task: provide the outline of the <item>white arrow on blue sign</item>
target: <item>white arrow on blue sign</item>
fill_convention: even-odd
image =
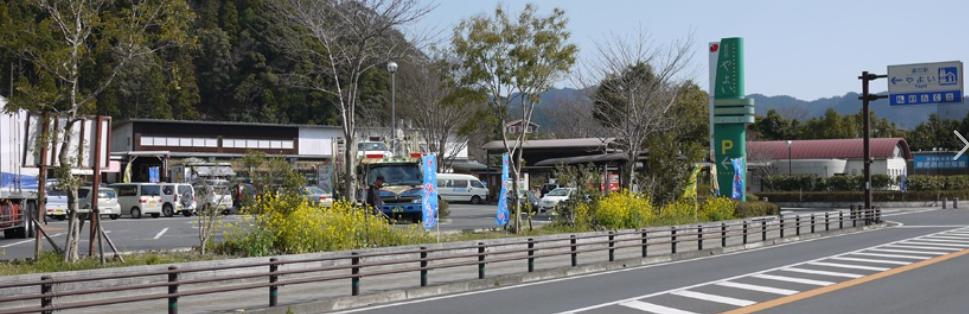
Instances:
[[[905,105],[930,104],[952,102],[962,102],[963,93],[963,65],[961,61],[898,65],[888,66],[888,86],[890,105]]]

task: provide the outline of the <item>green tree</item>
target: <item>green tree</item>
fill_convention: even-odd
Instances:
[[[689,177],[692,173],[696,164],[703,161],[707,157],[709,141],[707,124],[708,120],[708,95],[693,82],[687,82],[680,92],[669,113],[675,123],[670,131],[660,133],[647,139],[645,146],[649,153],[645,163],[647,170],[641,177],[644,193],[648,194],[653,201],[661,204],[675,201],[682,194]]]
[[[477,16],[464,20],[455,28],[452,43],[457,60],[466,70],[465,82],[485,91],[488,96],[488,105],[503,127],[510,118],[510,107],[513,100],[521,102],[520,115],[525,124],[530,124],[535,107],[539,103],[541,94],[551,88],[552,84],[569,72],[575,61],[577,47],[569,42],[570,32],[566,30],[567,19],[563,10],[555,8],[549,16],[538,16],[536,7],[530,4],[515,18],[511,17],[499,6],[492,16]],[[506,151],[511,155],[512,191],[519,191],[518,184],[523,165],[521,146],[526,138],[526,132],[510,135],[501,127],[501,139]],[[521,230],[521,206],[516,193],[512,193],[515,200],[514,225],[516,233]]]

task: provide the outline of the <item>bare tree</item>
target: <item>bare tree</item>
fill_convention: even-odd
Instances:
[[[185,3],[140,1],[122,2],[103,0],[73,1],[34,0],[30,4],[39,9],[42,18],[32,20],[29,27],[20,33],[27,44],[18,47],[17,53],[34,67],[39,76],[51,79],[57,87],[51,89],[47,82],[27,83],[19,87],[29,92],[25,103],[40,97],[47,101],[21,106],[31,109],[56,112],[58,117],[67,121],[55,136],[61,146],[60,153],[56,156],[59,166],[55,170],[60,180],[59,184],[67,191],[70,222],[68,226],[65,261],[76,261],[79,257],[78,246],[81,225],[78,219],[78,188],[81,182],[71,171],[79,159],[69,148],[76,139],[71,131],[100,94],[114,82],[115,77],[127,67],[130,61],[182,43],[185,39],[182,31],[187,24],[189,9]],[[93,77],[81,70],[94,62],[92,55],[97,46],[107,44],[113,55],[113,65],[106,72],[97,74],[106,76]],[[30,94],[43,94],[38,97]]]
[[[366,72],[402,55],[411,47],[407,42],[387,39],[397,28],[420,18],[430,11],[429,7],[419,5],[417,0],[332,0],[328,1],[306,0],[267,1],[267,7],[279,20],[280,31],[276,33],[274,43],[300,64],[298,70],[284,75],[293,86],[327,94],[333,97],[340,113],[344,138],[344,168],[345,176],[343,197],[352,198],[356,189],[355,161],[357,124],[356,119],[362,77]]]
[[[577,77],[579,83],[588,87],[597,86],[591,97],[594,102],[594,116],[607,130],[610,136],[616,138],[614,145],[622,149],[626,156],[627,161],[624,167],[622,185],[626,188],[635,188],[635,165],[644,149],[646,140],[652,135],[670,130],[674,127],[675,121],[667,114],[676,101],[684,83],[679,80],[678,75],[689,62],[691,55],[692,40],[688,39],[674,43],[666,49],[654,46],[644,31],[640,31],[629,37],[612,36],[597,47],[599,58],[588,65]]]
[[[428,145],[428,149],[436,153],[439,165],[443,168],[449,168],[454,159],[460,151],[466,148],[470,132],[478,126],[477,120],[486,100],[483,94],[462,83],[464,69],[453,62],[445,51],[433,60],[418,60],[401,65],[401,95],[399,108],[404,118],[412,122],[416,132],[423,142]]]

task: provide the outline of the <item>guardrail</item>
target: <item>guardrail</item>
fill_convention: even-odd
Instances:
[[[53,311],[156,300],[167,300],[169,313],[178,313],[178,298],[254,289],[268,289],[268,306],[277,306],[281,286],[340,280],[349,280],[350,295],[360,295],[360,278],[403,273],[419,272],[419,287],[428,286],[430,271],[465,266],[477,266],[477,278],[484,280],[488,264],[513,261],[527,261],[527,272],[534,272],[536,260],[556,256],[569,255],[572,267],[579,266],[579,256],[606,251],[609,261],[615,261],[615,250],[626,248],[641,248],[641,257],[646,259],[648,246],[669,245],[669,254],[677,254],[677,245],[683,243],[696,243],[697,251],[703,251],[705,242],[720,239],[719,247],[728,247],[728,239],[739,237],[742,245],[758,241],[767,242],[769,232],[778,231],[780,239],[792,236],[786,232],[794,231],[793,236],[800,236],[806,226],[812,234],[819,225],[829,232],[835,224],[838,229],[881,223],[881,209],[862,210],[853,208],[850,212],[839,211],[835,217],[829,213],[819,214],[777,216],[774,220],[744,221],[708,226],[672,227],[667,230],[643,229],[588,235],[571,235],[567,238],[538,240],[531,238],[527,240],[488,244],[484,242],[456,247],[411,249],[392,252],[352,252],[348,255],[320,258],[285,260],[270,257],[267,261],[236,265],[182,269],[170,265],[167,270],[76,278],[55,278],[45,274],[39,280],[0,284],[0,289],[21,288],[35,286],[37,293],[0,296],[0,305],[17,302],[17,305],[0,310],[0,314],[31,313],[52,313]],[[66,290],[54,289],[59,285],[84,283],[140,277],[165,278],[161,282]],[[159,292],[64,303],[54,302],[59,298],[131,291],[167,288],[167,293]],[[266,281],[185,290],[184,287],[260,278]],[[350,263],[286,270],[280,270],[280,266],[338,261]],[[219,271],[264,267],[264,272],[224,275],[217,275]],[[360,262],[365,258],[375,258],[401,255],[410,257],[399,260]],[[179,278],[186,273],[216,272],[213,276],[189,279]],[[335,271],[347,271],[338,275],[308,276],[304,274]],[[395,268],[366,272],[362,270],[388,266]],[[37,301],[35,306],[23,305],[32,301]],[[447,262],[462,259],[471,259],[467,261]],[[524,246],[519,249],[510,246]]]

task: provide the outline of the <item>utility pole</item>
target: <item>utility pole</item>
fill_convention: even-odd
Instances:
[[[38,224],[46,217],[46,200],[47,196],[46,189],[46,183],[48,156],[49,140],[49,114],[45,111],[42,115],[41,129],[39,141],[41,142],[40,147],[40,161],[38,173],[37,211],[35,218],[35,234],[34,261],[38,260],[43,252],[43,245],[41,241],[42,232],[40,232],[42,227]]]
[[[870,115],[869,102],[888,97],[885,95],[870,94],[869,89],[869,82],[881,78],[887,78],[887,75],[881,75],[871,74],[867,71],[863,71],[861,76],[857,77],[862,81],[862,95],[858,98],[862,100],[863,128],[863,156],[864,172],[863,170],[865,184],[864,187],[864,203],[865,209],[871,209],[872,197],[871,171],[870,140]]]
[[[396,112],[395,77],[398,67],[396,62],[391,61],[387,65],[387,69],[391,76],[391,91],[392,119],[392,133],[391,140],[392,150],[396,157],[400,153],[397,148],[401,145],[397,140],[397,125]]]

